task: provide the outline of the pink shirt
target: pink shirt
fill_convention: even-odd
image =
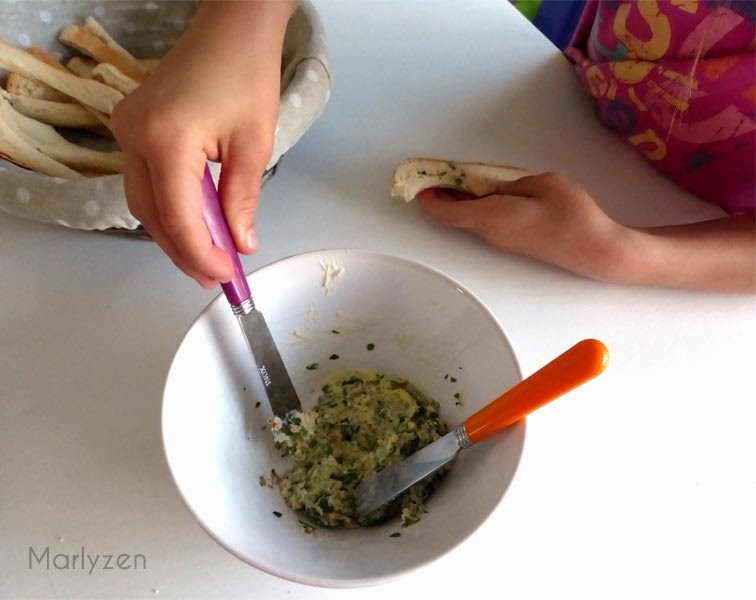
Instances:
[[[732,214],[753,213],[756,209],[756,5],[752,0],[721,2],[710,0],[598,0],[588,2],[566,55],[575,62],[577,72],[586,91],[597,100],[602,120],[642,153],[657,168],[680,185]]]

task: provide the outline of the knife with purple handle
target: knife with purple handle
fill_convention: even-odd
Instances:
[[[230,282],[222,284],[222,288],[234,314],[238,320],[250,350],[254,358],[274,415],[283,418],[290,410],[301,410],[301,404],[267,324],[261,312],[256,309],[238,254],[221,206],[218,193],[207,165],[202,183],[203,201],[203,218],[209,231],[214,245],[226,251],[231,257],[234,267],[234,276]]]

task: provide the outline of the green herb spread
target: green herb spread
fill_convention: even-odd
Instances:
[[[324,386],[315,407],[307,412],[292,411],[283,420],[275,416],[270,423],[276,447],[293,460],[293,468],[284,475],[275,474],[272,483],[276,485],[287,505],[294,510],[302,510],[319,525],[352,527],[377,524],[400,513],[403,527],[419,521],[424,511],[424,502],[440,481],[445,470],[413,487],[388,504],[361,518],[356,519],[354,489],[362,480],[407,457],[448,432],[448,425],[440,418],[438,402],[424,398],[406,381],[387,378],[379,374],[358,374]]]

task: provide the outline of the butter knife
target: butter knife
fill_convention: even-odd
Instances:
[[[202,182],[203,202],[203,218],[210,233],[213,244],[227,252],[234,263],[234,276],[230,282],[222,284],[223,291],[231,307],[233,314],[237,317],[248,346],[252,354],[265,389],[273,414],[282,418],[291,410],[301,410],[301,403],[263,315],[255,306],[237,251],[222,209],[217,191],[207,164]]]
[[[390,501],[416,483],[424,479],[454,459],[460,450],[468,448],[520,420],[531,412],[600,374],[608,365],[609,352],[601,341],[589,339],[580,342],[471,416],[447,434],[416,452],[406,459],[385,469],[373,477],[358,484],[355,489],[357,517],[365,516]]]

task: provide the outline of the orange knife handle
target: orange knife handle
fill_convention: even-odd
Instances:
[[[470,442],[476,443],[520,420],[531,412],[600,374],[608,364],[609,352],[602,342],[592,339],[585,339],[574,346],[470,417],[463,424]]]

